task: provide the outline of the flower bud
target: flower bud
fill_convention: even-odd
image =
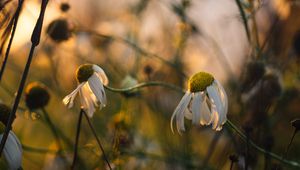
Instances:
[[[296,130],[300,130],[300,119],[296,119],[292,121],[291,120],[291,124]]]
[[[71,37],[72,29],[68,21],[69,20],[63,19],[57,19],[53,21],[52,21],[47,28],[47,33],[53,41],[58,42],[66,41],[67,40]]]
[[[42,84],[37,82],[31,82],[33,83],[28,84],[25,91],[25,98],[26,106],[30,109],[28,110],[33,110],[45,107],[48,104],[50,97],[49,93],[45,85]]]

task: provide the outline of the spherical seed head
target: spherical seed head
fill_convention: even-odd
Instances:
[[[3,123],[5,126],[7,123],[8,119],[11,112],[11,108],[6,105],[2,103],[0,103],[0,123]]]
[[[213,83],[214,79],[214,78],[211,74],[204,72],[200,72],[195,74],[189,79],[188,84],[188,88],[190,92],[196,92],[203,91],[209,86]]]
[[[5,126],[1,121],[0,123],[0,134],[3,134],[5,130]]]
[[[291,120],[291,124],[296,130],[300,130],[300,119],[296,119],[292,121]]]
[[[71,31],[69,23],[66,19],[57,19],[53,21],[49,24],[49,25],[47,29],[47,33],[53,41],[60,42],[68,40],[71,36]]]
[[[76,78],[79,83],[85,82],[92,76],[94,72],[93,65],[91,64],[84,64],[80,66],[79,67],[76,72]]]
[[[70,9],[70,5],[67,3],[62,3],[60,6],[61,11],[66,12]]]
[[[29,84],[28,84],[25,91],[25,100],[26,106],[30,109],[28,110],[33,110],[45,107],[48,103],[50,99],[50,95],[46,86],[38,82],[33,82]]]

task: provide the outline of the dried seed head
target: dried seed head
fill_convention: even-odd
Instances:
[[[93,65],[91,64],[82,64],[84,65],[80,65],[76,72],[76,78],[79,83],[85,82],[92,76],[94,72]]]
[[[66,12],[70,9],[70,5],[68,3],[64,2],[65,3],[61,3],[60,8],[60,9],[62,12]]]
[[[238,156],[234,154],[230,154],[232,155],[229,155],[229,159],[233,162],[238,162]]]
[[[11,108],[6,105],[2,103],[0,103],[0,122],[4,124],[5,126],[7,123],[8,119],[11,112]]]
[[[53,21],[49,24],[49,25],[47,29],[47,33],[53,41],[60,42],[68,40],[71,36],[71,32],[72,32],[69,22],[65,19],[57,19]]]
[[[291,124],[296,130],[300,130],[300,119],[296,119],[292,121],[291,120]]]
[[[213,83],[214,79],[214,78],[211,74],[204,72],[200,72],[195,74],[189,79],[188,84],[188,88],[190,92],[196,92],[203,91],[209,86]]]
[[[46,86],[38,82],[33,82],[29,84],[28,84],[25,91],[25,98],[26,106],[30,109],[28,110],[33,110],[45,107],[48,103],[50,99],[50,95]]]

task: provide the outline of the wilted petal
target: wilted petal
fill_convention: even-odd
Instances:
[[[106,97],[105,92],[103,86],[101,82],[96,74],[94,74],[88,79],[88,83],[91,90],[94,94],[100,103],[101,107],[104,107],[106,104]]]
[[[203,100],[200,92],[196,93],[194,93],[194,96],[192,100],[192,115],[193,115],[192,119],[192,123],[195,124],[199,124],[200,122],[201,107],[202,103]]]
[[[227,119],[228,105],[228,98],[225,90],[221,84],[220,85],[219,81],[215,80],[216,82],[217,87],[218,87],[221,98],[223,109],[222,115],[219,116],[223,117],[221,119],[222,126],[226,121]]]
[[[92,117],[95,111],[96,110],[94,105],[96,101],[95,100],[97,99],[93,99],[92,95],[93,95],[88,86],[89,85],[87,85],[83,86],[80,90],[80,95],[81,95],[80,99],[82,107],[84,108],[87,113],[89,117]]]
[[[96,65],[93,65],[93,69],[96,73],[98,77],[99,76],[100,79],[104,85],[107,85],[108,83],[108,79],[103,69],[100,67]]]
[[[176,119],[177,129],[180,134],[180,130],[183,130],[184,132],[184,120],[185,110],[187,107],[191,99],[191,95],[192,96],[190,92],[186,92],[185,94],[179,103],[174,112],[171,118],[171,129],[174,134],[173,126],[173,122],[175,115],[176,117]]]
[[[69,107],[67,108],[71,108],[73,106],[74,102],[74,100],[77,94],[80,90],[81,88],[85,83],[82,83],[78,85],[77,88],[68,95],[63,99],[63,104],[67,106]]]
[[[207,98],[205,94],[203,94],[204,101],[203,101],[201,106],[200,123],[202,125],[207,125],[211,124],[212,120],[212,115],[210,110],[209,109],[207,102]]]

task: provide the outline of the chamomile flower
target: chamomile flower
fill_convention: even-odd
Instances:
[[[96,107],[100,107],[101,110],[106,104],[106,96],[103,85],[107,85],[108,83],[108,79],[103,69],[96,65],[92,64],[84,64],[79,67],[76,72],[76,76],[78,83],[78,84],[77,88],[63,99],[63,103],[69,107],[70,109],[73,105],[74,104],[74,100],[78,92],[79,92],[81,105],[90,117],[92,117],[96,109]]]
[[[173,122],[175,117],[178,132],[185,131],[184,118],[191,119],[193,124],[209,125],[212,124],[212,129],[217,131],[221,130],[223,125],[227,119],[228,101],[226,93],[224,89],[221,85],[211,74],[204,72],[199,72],[194,75],[189,79],[188,86],[188,90],[185,94],[176,108],[171,118],[171,129],[173,133]]]

